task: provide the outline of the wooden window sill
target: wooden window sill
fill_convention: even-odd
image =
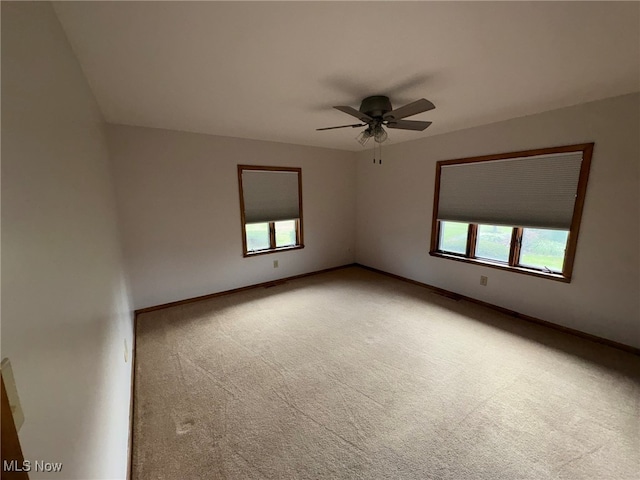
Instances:
[[[250,252],[246,252],[242,255],[245,257],[253,257],[267,254],[276,253],[293,250],[296,250],[304,248],[304,245],[295,245],[293,246],[289,246],[272,249],[262,250]]]
[[[542,278],[568,283],[571,281],[571,277],[566,277],[559,273],[551,273],[519,266],[511,266],[477,258],[468,258],[460,255],[450,254],[438,251],[433,251],[429,253],[432,256],[473,264],[489,267]]]

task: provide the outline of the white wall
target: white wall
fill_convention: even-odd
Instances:
[[[356,259],[358,263],[374,267],[552,322],[640,348],[640,237],[639,233],[640,199],[639,167],[640,163],[640,95],[632,94],[391,146],[383,149],[383,165],[372,165],[370,150],[358,154],[357,181],[357,228]],[[580,143],[595,142],[595,146],[572,279],[569,284],[428,256],[429,247],[436,161],[464,157]],[[488,287],[479,286],[479,275],[488,275]]]
[[[64,462],[62,473],[56,475],[31,472],[31,478],[99,479],[122,479],[126,477],[131,364],[124,361],[125,338],[131,350],[132,316],[120,251],[114,197],[109,175],[108,156],[104,125],[91,92],[49,2],[2,2],[2,355],[11,358],[26,420],[19,434],[26,459]]]
[[[355,228],[355,161],[352,153],[319,148],[157,129],[110,125],[108,130],[127,265],[136,309],[221,291],[354,262]],[[248,258],[243,258],[237,171],[238,164],[302,167],[302,181],[305,248]],[[273,260],[279,260],[279,269],[273,269]]]

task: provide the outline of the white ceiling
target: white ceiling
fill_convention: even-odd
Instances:
[[[584,2],[113,2],[57,2],[54,7],[108,122],[353,150],[362,149],[354,139],[359,130],[350,129],[316,132],[315,128],[354,123],[352,117],[331,108],[335,105],[350,105],[358,109],[361,98],[374,94],[390,95],[394,108],[424,96],[436,105],[436,110],[409,118],[435,122],[424,132],[390,131],[390,144],[640,90],[640,3]]]

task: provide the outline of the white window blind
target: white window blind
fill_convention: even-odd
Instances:
[[[298,172],[288,171],[242,170],[242,184],[245,218],[245,223],[257,223],[296,219],[300,217],[299,206],[299,195]]]
[[[438,211],[438,220],[495,225],[558,229],[569,230],[572,220],[582,160],[582,152],[575,152],[497,160],[441,165]]]

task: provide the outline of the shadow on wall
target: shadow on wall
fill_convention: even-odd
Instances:
[[[41,322],[30,331],[21,332],[29,337],[28,349],[11,353],[11,348],[3,350],[12,356],[18,391],[25,415],[25,422],[19,434],[26,459],[32,461],[62,462],[64,478],[83,480],[87,478],[124,478],[125,472],[114,470],[113,458],[126,458],[128,450],[129,424],[115,420],[129,418],[130,399],[132,323],[126,291],[125,281],[122,277],[111,291],[109,308],[101,309],[113,313],[81,321]],[[36,473],[31,472],[30,479],[42,478]],[[128,351],[125,364],[125,338]]]

